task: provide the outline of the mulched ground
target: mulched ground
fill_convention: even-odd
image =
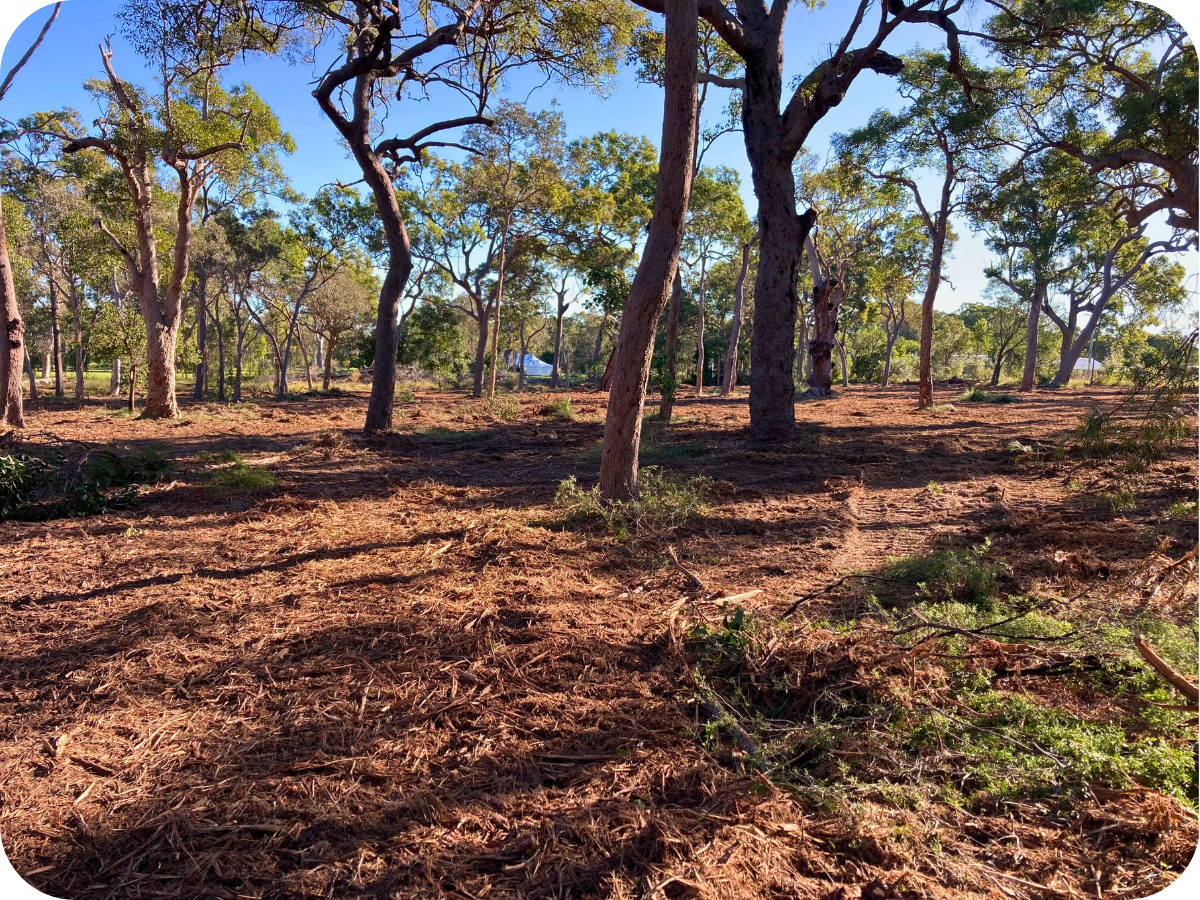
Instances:
[[[57,897],[842,897],[1144,897],[1164,887],[1189,863],[1197,838],[1195,812],[1152,789],[1096,790],[1066,818],[1035,802],[971,809],[931,801],[918,810],[871,802],[838,811],[814,808],[761,774],[746,774],[698,739],[698,711],[674,637],[672,612],[755,589],[751,611],[768,616],[858,570],[930,548],[947,535],[994,542],[1026,594],[1065,594],[1104,578],[1106,604],[1146,604],[1146,593],[1129,587],[1151,558],[1176,559],[1196,543],[1196,525],[1164,514],[1166,505],[1197,494],[1195,447],[1164,463],[1154,487],[1120,513],[1078,501],[1094,472],[1016,465],[1009,442],[1053,447],[1108,390],[1042,394],[1008,405],[953,402],[960,389],[943,389],[934,412],[916,413],[911,388],[851,388],[835,400],[801,405],[798,439],[778,446],[748,446],[746,397],[680,402],[671,428],[649,427],[646,460],[676,473],[715,479],[710,514],[673,538],[681,562],[705,583],[699,593],[664,559],[665,544],[560,528],[551,505],[559,482],[571,474],[589,484],[598,467],[603,397],[575,391],[573,422],[540,412],[546,396],[527,397],[518,416],[502,422],[462,395],[424,394],[398,408],[396,434],[368,442],[357,437],[365,405],[360,395],[226,407],[187,404],[178,423],[124,419],[102,404],[34,407],[29,441],[165,445],[176,462],[175,481],[146,489],[135,507],[89,518],[0,525],[5,577],[0,589],[0,830],[11,862],[32,884]],[[274,473],[276,486],[248,491],[213,488],[207,454],[227,449]],[[834,589],[806,602],[811,619],[852,615],[855,592]],[[1195,592],[1155,593],[1163,618],[1195,623]]]

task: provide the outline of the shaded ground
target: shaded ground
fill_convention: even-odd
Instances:
[[[1013,794],[964,782],[971,756],[912,748],[903,773],[848,750],[825,755],[838,765],[752,765],[735,726],[714,726],[698,678],[745,687],[748,660],[795,692],[851,684],[878,700],[879,679],[910,683],[898,703],[957,703],[957,718],[977,714],[943,690],[917,684],[930,671],[880,639],[876,597],[846,573],[890,573],[891,561],[962,546],[997,562],[1004,593],[1035,599],[1065,622],[1140,623],[1147,619],[1194,634],[1196,601],[1191,564],[1167,568],[1195,544],[1196,446],[1160,464],[1132,497],[1117,496],[1101,465],[1057,459],[1052,448],[1107,391],[1043,394],[1009,405],[956,402],[948,389],[933,412],[917,414],[909,389],[851,389],[834,401],[802,404],[798,439],[782,446],[749,447],[745,398],[681,402],[671,427],[648,426],[643,463],[714,479],[708,514],[669,538],[705,589],[696,592],[664,559],[665,535],[619,542],[599,529],[564,528],[551,503],[563,478],[594,479],[602,430],[602,398],[575,392],[573,421],[541,411],[544,395],[503,419],[461,396],[423,394],[399,407],[397,434],[367,443],[356,437],[366,403],[356,395],[231,407],[187,404],[179,423],[133,421],[99,404],[34,408],[30,441],[162,445],[177,464],[172,482],[145,488],[135,507],[85,518],[0,525],[6,575],[0,591],[0,830],[12,864],[39,888],[59,897],[638,897],[1149,896],[1183,871],[1197,842],[1194,807],[1134,774]],[[1149,701],[1045,677],[1007,680],[1035,705],[1101,710],[1134,738]],[[737,602],[760,624],[802,601],[783,631],[761,630],[763,650],[712,660],[703,636],[731,631],[719,598],[755,591]],[[272,473],[275,484],[251,489],[213,485],[227,450]],[[1015,644],[973,642],[966,655],[1003,655],[1009,672],[1047,663]],[[1153,732],[1165,748],[1196,740],[1184,711]],[[756,702],[748,686],[727,702],[744,711]],[[839,716],[845,734],[873,726]]]

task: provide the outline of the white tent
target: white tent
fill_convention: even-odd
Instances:
[[[539,359],[527,353],[524,358],[524,368],[526,376],[547,376],[551,374],[553,367]]]
[[[1103,368],[1101,362],[1088,357],[1082,357],[1074,364],[1074,371],[1081,372],[1099,371]]]

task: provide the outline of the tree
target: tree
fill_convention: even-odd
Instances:
[[[21,381],[21,371],[27,352],[24,341],[24,325],[19,306],[9,254],[3,211],[0,206],[0,314],[3,318],[0,334],[0,425],[5,424],[18,428],[25,427]],[[0,82],[0,102],[11,87],[17,74],[29,60],[40,45],[59,13],[62,3],[58,1],[33,43]],[[9,137],[0,131],[0,144]]]
[[[124,261],[147,328],[147,417],[173,418],[179,413],[175,394],[175,355],[182,315],[182,295],[189,272],[189,256],[195,204],[204,186],[224,169],[261,164],[262,159],[292,148],[291,138],[281,132],[275,115],[248,85],[225,89],[219,71],[247,44],[202,42],[195,48],[179,39],[181,8],[167,0],[147,0],[161,15],[126,21],[127,34],[159,67],[159,93],[153,95],[117,77],[109,45],[100,48],[106,79],[89,81],[87,87],[106,112],[95,123],[96,133],[69,140],[63,150],[69,154],[94,150],[114,160],[122,174],[133,234],[117,232],[101,218],[97,223]],[[166,233],[155,215],[159,161],[174,172],[179,189],[175,199],[174,234]],[[174,241],[167,266],[160,266],[159,243]]]
[[[314,321],[316,332],[324,342],[322,389],[327,392],[330,388],[334,356],[342,336],[363,321],[373,312],[372,308],[378,295],[378,281],[363,261],[336,265],[331,276],[314,290],[307,299],[307,308]]]
[[[696,0],[664,0],[665,16],[664,113],[655,201],[645,247],[622,314],[613,360],[613,372],[604,431],[599,482],[600,496],[607,502],[630,500],[638,494],[638,455],[645,397],[656,327],[678,269],[692,179],[695,135],[697,126]]]
[[[993,303],[965,304],[959,311],[964,322],[973,333],[976,342],[983,350],[992,369],[989,384],[994,387],[998,384],[1004,367],[1015,363],[1019,360],[1020,338],[1027,324],[1027,303],[1000,284],[999,289],[989,288],[993,296]]]
[[[885,335],[884,361],[880,379],[881,387],[889,387],[892,371],[892,360],[896,342],[909,324],[909,299],[917,289],[921,276],[928,268],[929,236],[922,219],[910,216],[899,221],[891,231],[885,247],[868,268],[865,288],[868,294],[877,301]]]
[[[722,260],[728,260],[751,236],[753,229],[740,196],[740,184],[736,171],[724,167],[717,169],[702,169],[694,175],[681,260],[690,273],[697,310],[697,349],[696,392],[702,396],[705,359],[705,296],[712,265]]]
[[[919,385],[919,409],[933,405],[932,348],[934,325],[934,305],[942,277],[943,262],[951,240],[950,217],[964,207],[971,174],[1002,149],[1005,139],[995,118],[997,91],[988,82],[988,75],[961,56],[920,51],[906,58],[898,92],[910,103],[902,112],[879,111],[872,116],[868,125],[837,141],[840,150],[873,178],[908,188],[930,237],[928,278],[922,303]],[[941,176],[936,205],[926,200],[913,174],[918,169],[931,169]],[[977,89],[968,91],[963,80]]]
[[[529,64],[563,80],[596,84],[615,71],[616,51],[625,43],[633,22],[615,3],[558,0],[533,6],[504,0],[475,0],[462,7],[446,0],[425,3],[361,0],[350,9],[337,0],[312,0],[299,5],[316,25],[314,45],[327,41],[345,52],[345,60],[327,69],[314,92],[320,108],[334,124],[360,168],[376,202],[388,246],[388,261],[379,299],[374,373],[365,429],[368,435],[391,427],[395,379],[394,366],[380,364],[395,359],[399,340],[398,304],[412,269],[412,251],[405,216],[393,185],[405,164],[420,162],[427,149],[442,146],[466,146],[445,134],[470,126],[488,126],[492,121],[486,114],[492,93],[508,72]],[[378,131],[389,94],[401,101],[427,96],[431,88],[439,92],[439,108],[461,102],[461,114],[438,118],[404,136],[379,137]]]
[[[741,262],[735,285],[735,303],[733,308],[729,343],[726,354],[724,376],[722,381],[721,396],[727,397],[737,382],[739,358],[739,347],[744,316],[746,285],[753,247],[762,235],[759,230],[750,239],[743,242],[741,246]]]
[[[902,186],[889,179],[880,179],[878,185],[852,164],[837,163],[821,171],[811,170],[806,157],[799,176],[798,194],[816,215],[816,224],[804,238],[812,285],[812,311],[813,333],[808,349],[810,355],[809,394],[823,398],[832,394],[832,352],[840,346],[837,338],[838,324],[843,302],[856,285],[851,282],[861,282],[874,262],[885,254],[885,235],[904,220],[905,205]]]
[[[784,104],[784,26],[791,3],[786,0],[763,3],[737,2],[733,10],[720,0],[699,0],[697,10],[746,66],[742,78],[722,80],[742,90],[741,121],[758,209],[758,223],[762,230],[759,265],[755,283],[750,402],[751,437],[757,440],[790,439],[795,423],[793,365],[795,350],[797,287],[805,238],[813,223],[813,215],[797,215],[793,162],[817,123],[843,100],[852,83],[865,70],[896,76],[904,63],[881,47],[902,24],[927,23],[944,31],[949,47],[948,69],[959,72],[958,29],[950,17],[962,8],[962,0],[921,0],[881,3],[876,27],[863,45],[852,49],[871,4],[870,0],[859,0],[845,33],[830,57],[799,80]],[[662,11],[664,0],[633,0],[648,10]]]
[[[1012,106],[1027,129],[1029,153],[1051,148],[1072,156],[1106,181],[1120,196],[1123,215],[1132,231],[1162,212],[1169,226],[1185,233],[1194,245],[1200,224],[1198,181],[1197,54],[1182,25],[1160,8],[1131,0],[1016,0],[994,4],[1000,11],[987,22],[986,33],[1024,88],[1012,96]]]

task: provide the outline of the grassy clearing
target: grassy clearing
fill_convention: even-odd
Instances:
[[[601,500],[598,486],[587,489],[581,487],[573,476],[563,481],[558,487],[553,506],[561,515],[559,524],[567,526],[601,527],[620,541],[626,541],[635,536],[664,536],[703,515],[707,509],[705,497],[711,486],[711,480],[703,477],[684,479],[670,477],[656,467],[648,467],[641,470],[639,476],[639,497],[632,501],[606,504]]]

